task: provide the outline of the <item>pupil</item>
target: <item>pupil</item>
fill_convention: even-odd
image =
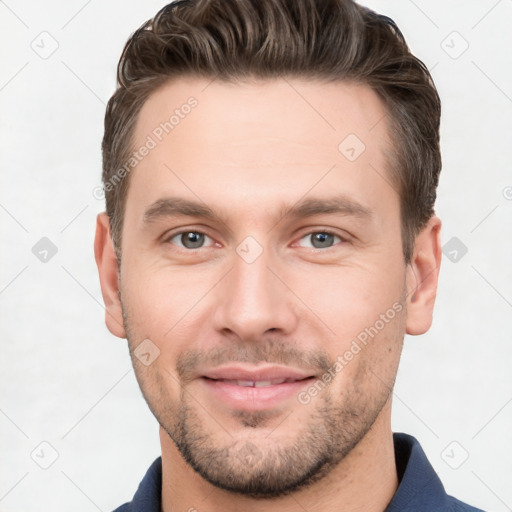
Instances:
[[[196,248],[201,247],[204,242],[204,235],[200,233],[193,232],[189,232],[182,235],[182,242],[185,247],[190,248]]]
[[[328,233],[315,233],[312,237],[312,245],[316,248],[322,248],[329,247],[332,245],[333,241],[333,235]]]

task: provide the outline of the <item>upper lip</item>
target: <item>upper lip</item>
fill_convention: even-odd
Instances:
[[[279,366],[273,365],[260,368],[251,368],[240,366],[232,366],[225,366],[209,369],[202,373],[201,377],[217,380],[229,380],[252,381],[256,382],[261,381],[267,381],[283,379],[291,381],[297,381],[315,376],[312,374],[296,369],[284,366]]]

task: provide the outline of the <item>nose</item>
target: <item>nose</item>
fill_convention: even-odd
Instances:
[[[249,263],[235,253],[233,267],[217,288],[218,293],[214,315],[214,326],[216,330],[225,334],[233,334],[242,341],[260,341],[265,333],[272,332],[283,334],[290,334],[296,328],[298,316],[288,289],[269,267],[270,261],[264,251],[257,260]]]

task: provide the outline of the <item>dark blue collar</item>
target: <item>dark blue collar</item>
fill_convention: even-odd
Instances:
[[[418,441],[413,437],[406,434],[394,434],[395,457],[398,475],[400,483],[396,493],[384,512],[416,512],[420,511],[453,512],[482,512],[447,495],[439,478],[427,458]],[[154,461],[141,482],[132,502],[124,504],[113,512],[161,512],[162,465],[161,456]]]
[[[445,490],[437,474],[432,467],[418,441],[414,437],[402,433],[394,435],[395,459],[400,484],[392,500],[384,512],[415,512],[419,511],[454,512],[482,512],[446,494]]]

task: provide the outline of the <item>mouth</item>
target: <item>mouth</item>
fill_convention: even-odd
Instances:
[[[310,385],[316,376],[302,371],[284,367],[273,366],[261,368],[250,368],[237,366],[218,368],[204,372],[199,380],[203,383],[203,387],[210,398],[214,398],[217,403],[222,403],[231,409],[250,411],[267,410],[284,404],[291,399],[296,398],[299,392],[306,386]]]
[[[315,377],[314,374],[305,372],[301,370],[289,367],[277,365],[256,366],[236,365],[228,365],[205,370],[202,374],[202,377],[212,380],[232,382],[242,386],[254,387],[253,384],[272,385],[281,384],[287,382],[293,382]]]
[[[222,382],[232,385],[236,386],[247,387],[256,387],[258,388],[279,385],[287,383],[291,383],[300,382],[306,380],[310,380],[314,377],[306,377],[302,379],[285,378],[281,378],[268,380],[246,380],[224,379],[213,379],[208,377],[204,377],[205,379],[213,381]]]

